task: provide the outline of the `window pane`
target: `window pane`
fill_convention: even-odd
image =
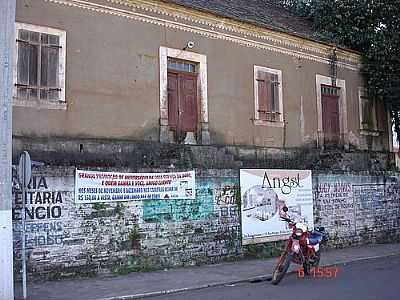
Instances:
[[[41,35],[41,43],[44,44],[48,44],[48,35],[43,33]]]
[[[19,39],[27,41],[29,40],[29,31],[25,30],[21,30],[23,29],[19,30]]]
[[[48,42],[50,45],[59,46],[59,36],[53,35],[48,35]]]
[[[340,88],[331,86],[323,86],[322,84],[321,89],[322,96],[323,95],[334,96],[338,96]]]
[[[38,32],[36,32],[30,31],[30,41],[35,42],[39,42],[40,33]]]
[[[18,54],[17,75],[17,83],[20,84],[24,84],[28,85],[29,81],[28,78],[29,70],[29,66],[30,46],[27,44],[19,41],[18,46]]]
[[[38,69],[38,54],[39,48],[38,50],[38,45],[30,45],[29,62],[29,85],[34,85],[35,87],[38,83],[38,73],[37,75]]]
[[[45,46],[42,46],[41,51],[41,80],[40,85],[43,87],[47,87],[48,85],[48,74],[49,56],[49,48]]]
[[[372,128],[372,106],[370,101],[369,100],[365,100],[363,101],[362,102],[362,106],[363,112],[362,110],[363,127],[368,129]]]
[[[48,74],[47,72],[48,78],[48,86],[53,87],[59,87],[58,84],[59,80],[58,79],[58,72],[59,54],[59,50],[58,48],[50,47],[52,48],[48,48],[49,53],[48,58],[49,56],[48,67]]]
[[[196,64],[185,61],[177,60],[172,58],[168,58],[168,69],[179,71],[189,72],[194,73],[195,71]]]

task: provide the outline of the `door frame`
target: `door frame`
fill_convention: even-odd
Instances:
[[[210,138],[208,122],[208,105],[207,82],[207,57],[204,55],[188,51],[161,46],[159,50],[160,60],[160,102],[159,100],[160,108],[160,142],[165,143],[175,143],[173,133],[169,131],[168,116],[168,57],[190,61],[198,64],[197,93],[198,105],[199,109],[198,114],[198,129],[199,137],[197,142],[203,144],[210,144]]]
[[[336,87],[340,87],[338,103],[339,107],[339,130],[341,141],[344,145],[345,149],[349,149],[348,129],[347,112],[346,89],[346,84],[345,80],[340,79],[336,79]],[[322,97],[321,86],[324,85],[333,86],[332,78],[324,75],[316,74],[316,89],[317,111],[317,122],[318,124],[316,138],[317,143],[317,147],[324,149],[324,134],[323,130],[322,109]]]

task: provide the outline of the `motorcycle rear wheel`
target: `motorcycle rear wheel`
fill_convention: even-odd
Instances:
[[[281,257],[280,261],[279,261],[277,266],[276,266],[272,275],[272,279],[271,282],[273,285],[277,285],[282,280],[288,269],[290,265],[290,263],[292,259],[292,254],[287,252],[283,253],[284,257]]]

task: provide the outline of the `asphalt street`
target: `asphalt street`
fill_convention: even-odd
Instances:
[[[248,300],[252,299],[273,300],[307,299],[308,300],[380,300],[400,300],[400,256],[395,256],[365,261],[355,262],[344,265],[337,266],[338,270],[335,279],[334,272],[327,272],[324,267],[321,271],[326,271],[321,278],[321,273],[315,272],[309,277],[299,278],[297,273],[287,274],[278,286],[274,286],[268,281],[251,283],[247,283],[211,288],[155,297],[150,299],[159,300],[195,300],[199,299],[222,300]]]

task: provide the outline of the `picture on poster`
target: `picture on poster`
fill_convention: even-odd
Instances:
[[[313,229],[313,208],[312,185],[312,178],[310,170],[257,169],[240,169],[240,176],[241,196],[242,236],[243,244],[259,243],[284,239],[289,235],[291,231],[288,227],[287,222],[282,221],[280,217],[285,215],[283,208],[285,205],[289,210],[286,215],[295,221],[306,223],[309,229]]]

